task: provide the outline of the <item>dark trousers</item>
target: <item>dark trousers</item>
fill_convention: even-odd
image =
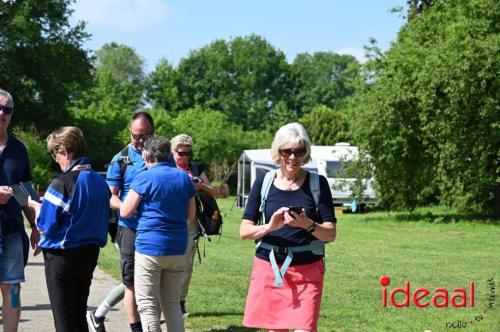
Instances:
[[[87,301],[93,273],[96,266],[100,248],[94,245],[77,248],[57,250],[45,249],[43,251],[45,266],[46,282],[55,325],[57,332],[87,332],[88,328],[86,320]]]

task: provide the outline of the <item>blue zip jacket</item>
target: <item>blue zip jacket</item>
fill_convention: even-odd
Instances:
[[[82,157],[71,164],[68,170],[52,181],[45,193],[40,213],[37,222],[37,226],[41,233],[40,247],[46,249],[68,249],[91,245],[105,246],[107,238],[110,192],[107,184],[103,178],[90,168],[90,158]]]

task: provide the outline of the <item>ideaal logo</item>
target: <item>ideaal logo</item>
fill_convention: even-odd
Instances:
[[[414,290],[411,289],[411,285],[409,281],[406,281],[404,287],[398,287],[391,290],[389,296],[386,286],[390,286],[390,278],[387,276],[382,276],[379,281],[379,282],[382,287],[382,307],[387,307],[389,301],[395,307],[409,307],[411,302],[418,307],[427,307],[432,304],[434,306],[438,308],[451,306],[456,307],[474,307],[475,303],[475,295],[474,293],[475,285],[473,281],[469,282],[468,289],[464,288],[455,288],[450,291],[444,288],[435,288],[432,293],[426,288],[419,287]],[[403,302],[397,302],[395,296],[400,293],[403,294],[404,298]],[[429,302],[429,295],[432,296]]]
[[[468,289],[464,288],[455,288],[450,291],[444,288],[435,288],[432,293],[426,288],[417,288],[412,291],[410,282],[406,281],[404,287],[397,287],[392,289],[389,294],[386,287],[390,285],[390,278],[387,276],[381,276],[379,282],[382,287],[382,307],[388,307],[388,300],[393,307],[410,307],[410,301],[417,307],[427,307],[432,303],[433,307],[440,308],[447,307],[450,305],[459,308],[470,306],[469,307],[474,308],[475,304],[475,285],[474,281],[469,281]],[[478,315],[474,316],[474,319],[467,321],[460,320],[453,322],[447,322],[445,326],[453,329],[464,328],[480,322],[484,319],[488,311],[493,309],[496,296],[496,289],[493,277],[487,280],[487,284],[489,289],[489,296],[482,312]],[[404,295],[404,299],[401,303],[396,301],[396,295],[400,293]]]

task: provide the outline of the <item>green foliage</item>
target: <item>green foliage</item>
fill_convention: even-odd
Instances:
[[[345,99],[354,93],[353,80],[357,77],[359,70],[359,65],[356,59],[349,55],[342,55],[331,52],[317,52],[312,55],[305,53],[297,55],[290,69],[293,88],[290,98],[294,109],[298,110],[301,115],[310,113],[315,106],[324,105],[332,109],[340,109],[345,103]]]
[[[313,144],[318,145],[333,145],[339,142],[346,142],[350,140],[348,129],[348,122],[346,118],[345,111],[341,110],[333,110],[323,105],[318,105],[313,108],[311,112],[304,115],[300,120],[300,121],[307,130]]]
[[[348,161],[346,160],[341,160],[340,174],[336,174],[339,181],[332,187],[338,190],[342,190],[346,188],[351,191],[351,198],[357,201],[358,204],[362,204],[366,203],[367,198],[364,194],[364,192],[368,187],[370,180],[372,186],[376,185],[374,177],[374,168],[372,158],[363,151],[361,150],[357,158]]]
[[[173,110],[183,110],[199,106],[203,109],[213,109],[226,114],[231,121],[251,129],[263,129],[270,118],[270,113],[275,105],[285,98],[287,92],[288,66],[284,53],[277,50],[261,37],[254,35],[246,37],[237,37],[229,41],[217,40],[206,46],[192,52],[180,61],[178,68],[175,72],[166,61],[162,61],[151,75],[148,91],[148,95],[155,106],[164,108],[168,111]]]
[[[426,10],[432,6],[436,1],[437,0],[407,0],[408,8],[408,19],[410,20],[421,14]]]
[[[15,136],[24,143],[28,152],[34,184],[44,187],[48,186],[54,175],[54,173],[51,169],[52,160],[46,148],[46,143],[44,139],[40,139],[36,133],[35,128],[33,126],[28,130],[22,130],[17,127],[14,131]]]
[[[111,75],[119,80],[137,84],[141,82],[144,78],[143,68],[144,64],[144,60],[137,55],[134,49],[126,45],[121,45],[113,42],[103,45],[101,49],[100,49],[95,52],[95,67],[97,75],[107,72],[111,73]]]
[[[75,103],[75,107],[71,108],[71,123],[82,129],[88,146],[88,154],[91,158],[95,169],[104,170],[106,165],[118,151],[130,142],[128,130],[129,121],[133,112],[143,105],[144,79],[143,68],[144,62],[131,47],[110,42],[95,52],[95,67],[92,84]]]
[[[140,56],[136,54],[135,50],[128,46],[114,43],[104,44],[104,46],[95,52],[95,62],[94,85],[85,99],[89,101],[108,101],[113,104],[115,108],[121,108],[127,111],[132,111],[137,109],[143,105],[144,81],[144,75],[143,70],[144,62]]]
[[[67,105],[90,81],[90,73],[91,65],[86,51],[81,46],[88,37],[84,30],[84,22],[71,26],[69,22],[70,10],[69,6],[72,1],[66,0],[26,0],[24,1],[0,1],[0,86],[11,93],[15,100],[16,114],[13,119],[13,125],[20,125],[25,126],[33,123],[37,129],[45,132],[63,123],[68,116]]]
[[[293,111],[294,110],[289,109],[285,101],[280,101],[273,107],[269,114],[270,118],[266,123],[266,130],[271,133],[275,133],[280,127],[288,123],[294,122],[298,122],[298,117],[297,112]]]
[[[179,91],[178,87],[179,83],[178,73],[168,61],[167,59],[162,59],[155,68],[154,71],[149,74],[146,84],[147,99],[157,108],[161,108],[168,112],[174,112],[179,111],[180,106]]]
[[[338,237],[335,242],[326,245],[326,268],[318,331],[378,332],[383,331],[446,331],[446,322],[467,321],[472,320],[481,313],[484,319],[466,327],[465,331],[497,331],[499,322],[498,307],[491,309],[485,308],[491,291],[486,281],[494,276],[496,282],[498,274],[498,253],[500,249],[498,225],[485,223],[473,216],[461,214],[446,207],[419,209],[413,213],[384,212],[364,214],[338,215]],[[199,244],[206,245],[206,256],[199,265],[196,260],[186,307],[191,314],[185,321],[187,331],[231,331],[250,332],[255,330],[241,326],[255,247],[252,241],[244,241],[239,238],[238,231],[242,216],[242,210],[233,208],[235,197],[217,200],[225,216],[222,238]],[[396,287],[404,287],[405,280],[411,282],[411,292],[420,287],[424,287],[432,291],[439,286],[451,290],[457,287],[468,288],[469,281],[475,281],[475,308],[436,308],[432,305],[427,308],[418,308],[412,304],[409,308],[381,307],[382,288],[379,283],[379,278],[384,275],[391,277],[388,293]],[[98,264],[120,281],[119,255],[113,245],[109,244],[101,251]],[[425,298],[430,301],[431,295]]]
[[[270,145],[271,139],[270,135],[254,131],[245,131],[238,125],[231,122],[225,114],[210,110],[203,110],[198,107],[180,113],[177,117],[172,119],[173,131],[169,138],[181,133],[186,133],[192,137],[194,142],[193,151],[195,161],[211,164],[213,162],[220,164],[225,160],[232,162],[236,161],[243,149],[250,148],[254,148],[258,145]]]
[[[154,108],[152,109],[145,109],[153,118],[155,126],[155,135],[162,136],[170,140],[174,136],[174,127],[172,122],[174,118],[171,113],[166,112],[164,109]],[[127,129],[127,141],[131,140],[130,139],[130,135]]]
[[[291,66],[287,63],[284,54],[276,49],[261,37],[254,35],[246,37],[238,37],[231,40],[217,40],[206,46],[192,52],[185,58],[181,60],[177,70],[165,59],[160,62],[149,76],[147,83],[147,98],[155,107],[162,108],[169,112],[176,112],[199,106],[203,109],[212,109],[226,114],[231,122],[244,126],[249,129],[266,130],[273,132],[285,123],[297,121],[300,116],[311,112],[313,108],[322,104],[336,110],[346,105],[346,98],[354,93],[355,89],[353,83],[359,74],[359,65],[353,56],[335,54],[330,52],[319,52],[312,55],[300,54]],[[347,123],[343,121],[341,127]]]
[[[87,144],[87,155],[91,157],[93,168],[97,170],[105,170],[105,166],[112,158],[117,153],[126,145],[121,138],[120,133],[128,127],[130,117],[132,113],[127,113],[112,104],[104,102],[99,104],[91,104],[85,109],[72,109],[72,122],[82,130]]]
[[[500,107],[499,103],[500,43],[499,25],[500,2],[491,0],[456,1],[438,2],[411,20],[401,31],[396,42],[383,58],[376,59],[369,68],[375,79],[360,94],[356,100],[352,125],[354,134],[360,145],[365,146],[376,163],[376,176],[379,183],[383,201],[393,206],[413,207],[435,195],[444,203],[465,210],[491,210],[496,208],[499,213],[500,143]]]

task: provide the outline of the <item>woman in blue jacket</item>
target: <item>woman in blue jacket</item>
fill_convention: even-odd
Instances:
[[[88,331],[86,319],[87,301],[93,273],[96,266],[100,248],[106,245],[110,194],[109,189],[104,179],[91,168],[90,159],[84,156],[85,144],[82,132],[76,127],[63,127],[49,134],[47,148],[63,173],[52,181],[46,191],[42,204],[30,200],[30,205],[37,210],[37,224],[41,237],[38,246],[42,248],[45,266],[46,280],[56,331]]]

